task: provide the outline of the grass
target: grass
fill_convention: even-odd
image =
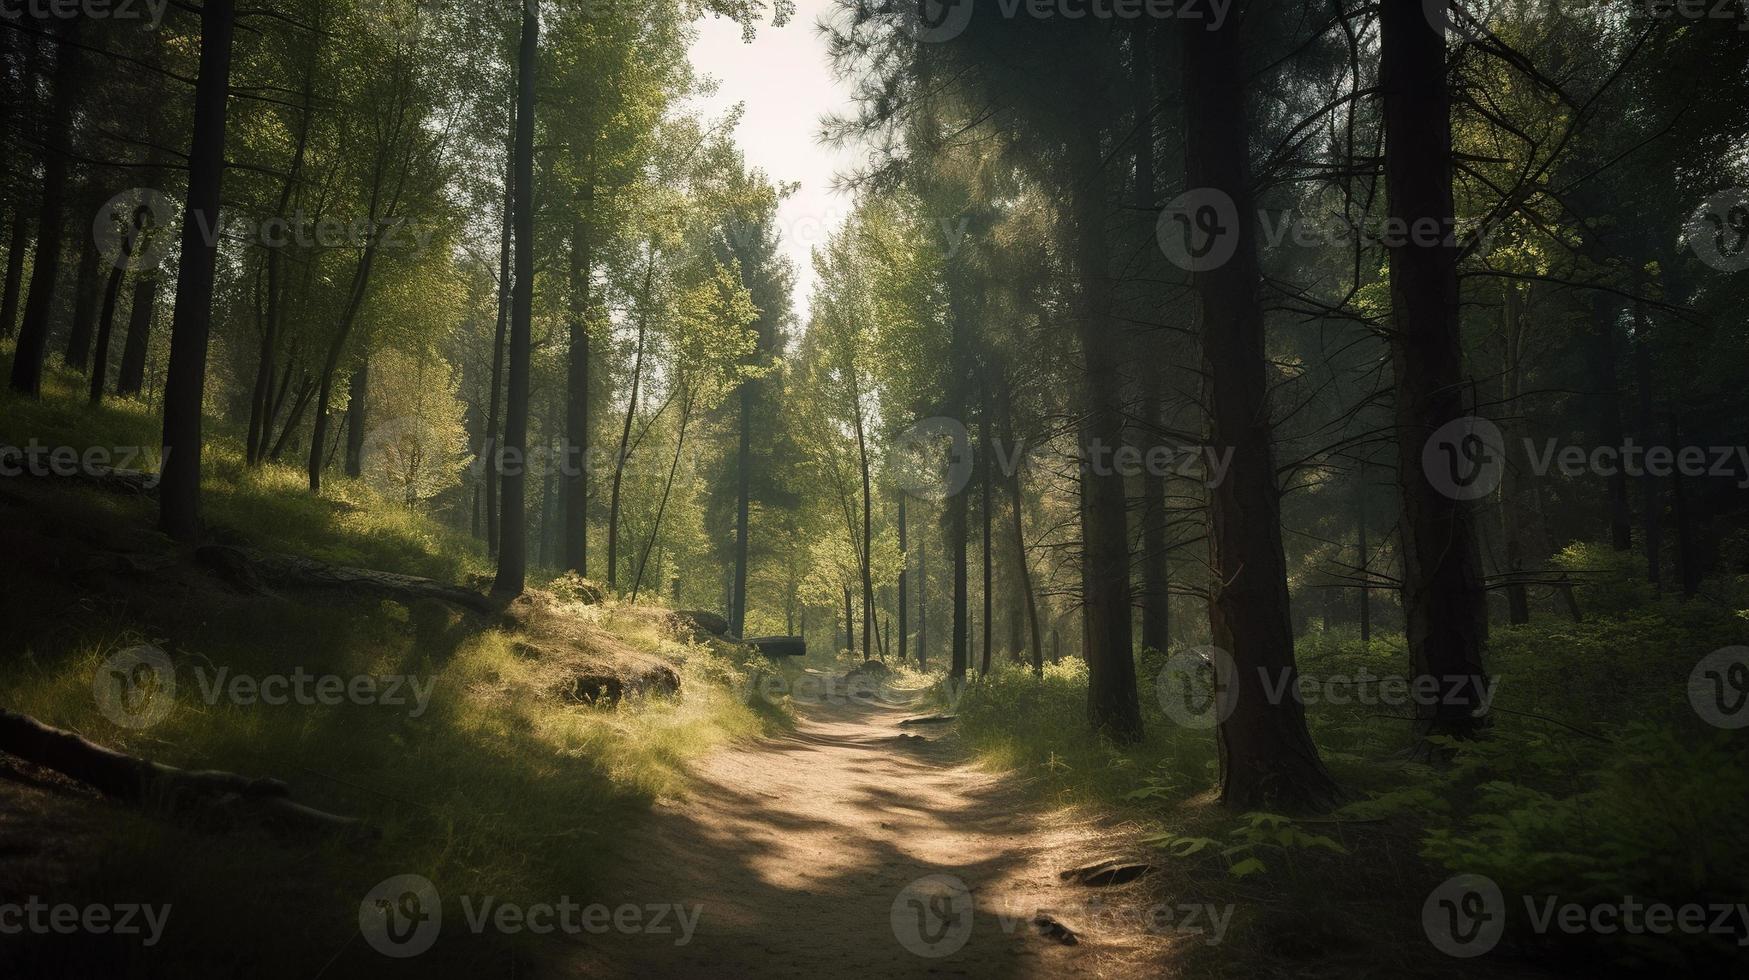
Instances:
[[[598,707],[577,703],[507,635],[438,604],[236,595],[169,575],[82,593],[76,572],[11,561],[1,575],[0,620],[7,624],[0,660],[4,705],[104,744],[173,765],[283,778],[301,803],[362,818],[382,834],[375,844],[273,838],[248,825],[213,831],[119,806],[90,807],[35,796],[45,836],[56,821],[96,812],[87,833],[67,836],[65,860],[0,887],[0,897],[28,887],[57,903],[169,902],[173,924],[147,962],[135,941],[86,936],[7,943],[0,955],[21,975],[49,965],[106,974],[396,975],[397,965],[370,951],[358,935],[359,901],[376,882],[404,872],[427,876],[443,896],[487,896],[520,903],[605,900],[603,878],[624,855],[620,840],[657,799],[683,789],[687,760],[782,722],[779,712],[741,699],[747,666],[722,651],[672,637],[649,610],[612,604],[574,609],[632,648],[677,665],[680,694]],[[315,498],[290,468],[247,469],[234,443],[220,435],[207,450],[204,491],[208,528],[221,540],[458,582],[486,569],[473,541],[342,480]],[[152,502],[43,479],[0,484],[0,507],[23,533],[107,546],[130,542],[152,554],[175,554],[153,530]],[[116,400],[94,411],[81,404],[75,377],[53,372],[41,402],[0,395],[0,442],[80,446],[154,445],[156,422],[142,404]],[[206,695],[222,669],[231,676],[411,677],[430,695],[422,709],[417,703],[245,704]],[[164,648],[176,667],[168,716],[145,730],[124,728],[98,710],[92,683],[109,655],[144,642]],[[439,953],[409,961],[408,973],[468,976],[530,961],[539,954],[529,936],[471,935],[451,913]]]
[[[1153,683],[1166,658],[1148,650],[1139,663],[1146,739],[1125,749],[1085,738],[1085,666],[1076,660],[1048,668],[1042,681],[1010,664],[969,684],[956,706],[961,733],[986,766],[1025,775],[1045,800],[1128,814],[1148,830],[1177,892],[1238,906],[1234,929],[1223,947],[1193,949],[1186,963],[1198,975],[1256,975],[1314,962],[1332,969],[1389,968],[1409,976],[1454,974],[1464,963],[1434,954],[1421,932],[1420,909],[1429,891],[1452,873],[1484,873],[1502,884],[1515,917],[1510,941],[1489,962],[1504,970],[1576,966],[1602,958],[1646,969],[1719,969],[1739,953],[1737,935],[1666,938],[1535,936],[1521,913],[1523,895],[1603,904],[1630,896],[1673,904],[1734,903],[1734,888],[1749,877],[1749,844],[1723,830],[1740,824],[1749,788],[1749,748],[1738,734],[1709,728],[1687,704],[1687,677],[1702,655],[1743,640],[1742,580],[1709,582],[1710,600],[1621,600],[1637,593],[1630,581],[1597,580],[1587,607],[1608,612],[1581,624],[1553,619],[1493,630],[1488,663],[1497,684],[1493,729],[1485,741],[1456,747],[1452,764],[1437,768],[1410,762],[1409,707],[1308,702],[1308,723],[1327,768],[1347,793],[1348,805],[1332,817],[1297,822],[1277,815],[1235,813],[1218,802],[1219,765],[1213,732],[1178,725],[1163,711]],[[1351,631],[1316,629],[1296,643],[1302,677],[1404,676],[1408,657],[1400,635],[1363,644]]]

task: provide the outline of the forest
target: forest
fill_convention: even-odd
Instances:
[[[279,0],[0,0],[0,977],[1380,977],[1749,976],[1749,20],[1742,0]]]

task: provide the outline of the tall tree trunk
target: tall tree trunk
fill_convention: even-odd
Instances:
[[[317,381],[315,410],[312,437],[306,468],[308,487],[312,494],[320,492],[322,475],[327,463],[327,440],[330,423],[330,403],[335,379],[351,333],[362,310],[369,286],[379,239],[374,234],[365,247],[354,272],[346,305],[342,312]]]
[[[918,608],[917,662],[919,671],[927,670],[928,650],[928,535],[920,537],[919,545]]]
[[[1019,465],[1014,465],[1007,474],[1012,506],[1012,517],[1017,575],[1030,636],[1031,660],[1035,676],[1042,676],[1043,670],[1042,640],[1036,598],[1029,562],[1024,527],[1024,498]],[[1013,418],[1012,391],[1006,375],[1004,375],[1001,400],[1004,440],[1012,452],[1018,447]],[[1018,658],[1021,644],[1017,635],[1014,652]],[[1018,452],[1015,457],[1018,464]]]
[[[535,119],[535,97],[539,31],[538,0],[524,0],[517,73],[518,99],[515,119],[514,190],[515,271],[508,359],[507,413],[504,446],[512,464],[504,468],[502,490],[502,533],[494,593],[505,596],[520,595],[525,589],[527,565],[525,479],[531,367],[531,332],[534,262],[534,225],[532,183]]]
[[[189,175],[169,361],[164,390],[163,443],[159,493],[161,526],[174,540],[194,541],[200,533],[200,489],[204,387],[218,241],[205,232],[218,227],[224,164],[227,107],[235,17],[234,0],[208,0],[201,8],[202,38],[191,147],[188,159]]]
[[[128,326],[116,387],[117,394],[123,396],[138,396],[143,389],[152,324],[155,316],[159,285],[157,269],[145,269],[135,277]]]
[[[262,463],[271,426],[272,388],[277,350],[283,322],[283,291],[281,276],[282,249],[269,247],[266,251],[266,315],[251,406],[247,461],[252,466]],[[286,179],[281,186],[275,215],[285,215],[302,174],[312,119],[312,102],[315,59],[313,54],[304,69],[298,130],[293,155]]]
[[[901,663],[906,660],[908,652],[908,592],[909,556],[907,542],[907,518],[906,495],[902,490],[898,496],[897,513],[897,531],[900,568],[897,579],[898,645],[898,658]]]
[[[1297,675],[1281,532],[1279,488],[1276,481],[1255,227],[1248,139],[1246,73],[1236,20],[1217,31],[1182,31],[1187,187],[1211,189],[1234,204],[1234,257],[1220,267],[1196,273],[1193,282],[1200,308],[1211,446],[1231,448],[1233,461],[1225,479],[1210,491],[1209,524],[1212,593],[1208,607],[1213,644],[1230,654],[1234,677],[1220,678],[1232,710],[1217,726],[1223,802],[1242,809],[1327,805],[1336,793],[1307,731],[1302,704],[1293,697],[1270,699],[1264,680],[1293,691]]]
[[[688,389],[683,396],[675,450],[665,481],[654,520],[650,537],[639,559],[631,599],[634,604],[637,599],[651,550],[659,538],[663,521],[682,455],[688,428],[694,405],[694,393]],[[678,595],[674,599],[678,605]]]
[[[871,637],[875,621],[875,600],[872,575],[872,483],[866,439],[860,379],[853,360],[848,371],[854,405],[855,434],[857,441],[862,491],[862,536],[860,562],[863,602],[863,653],[865,661],[871,659]]]
[[[363,450],[367,429],[369,358],[366,354],[361,356],[350,378],[347,412],[347,433],[344,472],[350,478],[357,479],[363,476]]]
[[[586,576],[588,572],[588,504],[590,465],[590,395],[591,343],[589,333],[590,294],[593,257],[592,226],[594,190],[592,181],[581,195],[581,212],[573,222],[570,262],[570,298],[569,355],[567,363],[567,384],[568,390],[565,458],[566,468],[565,499],[565,569]]]
[[[1442,238],[1437,244],[1405,242],[1389,251],[1394,324],[1393,357],[1397,386],[1396,431],[1402,505],[1403,601],[1411,659],[1417,683],[1436,677],[1442,696],[1434,703],[1417,706],[1418,734],[1470,737],[1486,723],[1477,713],[1485,701],[1483,651],[1487,635],[1486,604],[1472,507],[1435,487],[1421,464],[1425,445],[1443,426],[1465,417],[1456,243],[1445,236],[1455,235],[1450,99],[1444,34],[1426,16],[1421,0],[1385,0],[1381,9],[1387,192],[1393,221],[1408,229],[1436,227]]]
[[[1637,427],[1642,446],[1649,447],[1656,445],[1655,403],[1651,319],[1643,303],[1637,303],[1634,345],[1633,349],[1638,405]],[[1663,585],[1661,564],[1663,504],[1659,480],[1647,469],[1640,475],[1646,580],[1661,594]]]
[[[1505,574],[1509,576],[1506,591],[1511,625],[1526,625],[1531,619],[1528,588],[1523,581],[1525,557],[1524,538],[1527,532],[1524,519],[1522,474],[1512,459],[1507,459],[1502,473],[1501,496],[1501,512]],[[1503,405],[1509,418],[1524,414],[1517,402],[1521,396],[1524,331],[1521,296],[1516,283],[1505,282],[1502,317],[1502,348],[1505,354],[1502,369]]]
[[[1606,294],[1599,291],[1593,301],[1592,331],[1588,339],[1588,360],[1591,378],[1593,417],[1600,445],[1618,447],[1623,445],[1624,434],[1617,363],[1619,306]],[[1617,466],[1606,478],[1605,490],[1609,509],[1612,547],[1619,552],[1629,552],[1632,547],[1632,513],[1628,495],[1627,475]]]
[[[754,403],[752,380],[742,383],[739,394],[739,441],[737,449],[737,487],[736,528],[729,616],[731,632],[737,636],[743,635],[746,607],[746,586],[748,561],[751,482],[751,434]],[[849,610],[847,593],[847,615]]]
[[[855,638],[851,588],[846,584],[843,589],[844,609],[844,618],[846,634],[846,651],[855,652]],[[732,635],[739,635],[739,632]]]
[[[987,676],[991,668],[993,636],[993,602],[994,598],[992,514],[995,455],[992,450],[990,418],[992,411],[988,367],[980,371],[980,387],[981,397],[979,431],[981,470],[981,530],[982,620],[985,625],[980,656],[980,676]]]
[[[1110,204],[1100,155],[1099,94],[1088,89],[1078,115],[1082,128],[1071,147],[1076,271],[1079,288],[1077,319],[1083,362],[1079,442],[1083,455],[1080,502],[1082,533],[1081,571],[1084,655],[1089,671],[1088,717],[1093,730],[1123,745],[1141,740],[1142,730],[1132,638],[1127,494],[1122,474],[1114,467],[1091,461],[1105,460],[1123,444],[1123,425],[1116,329],[1111,313],[1110,255],[1105,224]]]
[[[0,300],[0,338],[10,338],[16,330],[20,301],[24,260],[29,247],[29,236],[30,228],[24,199],[21,195],[13,204],[3,296]]]
[[[52,148],[45,148],[35,261],[14,355],[10,381],[12,390],[35,397],[39,397],[62,250],[71,144]],[[76,46],[80,20],[65,21],[53,77],[53,101],[47,131],[48,139],[72,141],[72,118],[86,79],[80,50]]]
[[[83,373],[88,369],[99,302],[98,273],[99,256],[94,242],[87,240],[80,246],[80,256],[75,279],[74,310],[66,349],[64,353],[64,364]]]
[[[495,560],[499,550],[498,491],[502,468],[498,450],[500,445],[502,385],[506,340],[511,303],[513,223],[515,96],[514,91],[507,115],[506,164],[501,230],[498,309],[491,364],[489,404],[484,454],[488,466],[485,493],[487,554]]]
[[[88,390],[89,404],[100,405],[104,394],[117,300],[124,271],[121,265],[117,264],[110,270],[103,295],[102,306],[97,328]]]
[[[1370,572],[1369,559],[1367,496],[1368,488],[1363,465],[1356,497],[1356,528],[1357,534],[1358,572],[1362,584],[1359,590],[1359,615],[1361,642],[1370,645],[1371,637]]]
[[[1688,600],[1698,594],[1704,564],[1700,557],[1693,510],[1685,490],[1682,466],[1671,468],[1671,495],[1677,535],[1678,567],[1683,598]],[[1671,413],[1668,423],[1669,445],[1674,449],[1682,446],[1679,421],[1675,413]]]
[[[608,529],[607,580],[610,591],[617,588],[619,522],[623,477],[631,449],[631,437],[641,394],[642,371],[645,351],[655,256],[652,250],[644,279],[637,331],[630,391],[615,461],[611,487]]]

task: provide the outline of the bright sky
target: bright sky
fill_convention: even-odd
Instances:
[[[834,6],[834,0],[797,0],[797,15],[782,29],[763,24],[752,44],[743,44],[739,25],[710,17],[699,23],[700,36],[691,53],[697,70],[718,80],[719,92],[701,104],[708,115],[718,116],[737,103],[746,105],[737,138],[751,166],[764,170],[774,182],[799,182],[800,187],[779,211],[780,232],[797,274],[795,313],[805,324],[814,285],[811,250],[822,244],[842,222],[850,209],[850,195],[832,190],[834,175],[854,163],[857,153],[835,151],[817,142],[821,116],[850,107],[849,91],[831,75],[825,45],[815,26]]]

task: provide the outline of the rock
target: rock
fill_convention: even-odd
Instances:
[[[571,697],[580,702],[592,704],[606,704],[620,701],[628,694],[642,694],[651,693],[667,695],[677,692],[680,686],[680,678],[673,669],[661,664],[644,665],[626,675],[593,672],[577,675],[572,679]]]
[[[774,637],[747,638],[742,642],[757,649],[760,653],[770,658],[804,657],[807,651],[805,641],[799,637]]]
[[[701,610],[683,610],[673,613],[682,626],[691,630],[696,638],[703,639],[707,637],[722,637],[728,632],[729,624],[725,617],[712,612]]]
[[[846,677],[884,677],[891,673],[883,662],[875,660],[869,660],[848,671]]]
[[[1032,918],[1031,923],[1040,935],[1064,945],[1071,946],[1079,945],[1080,940],[1079,935],[1074,929],[1056,918],[1048,912],[1040,911]]]
[[[1059,876],[1061,880],[1091,887],[1101,887],[1125,884],[1154,871],[1155,865],[1119,859],[1112,859],[1084,867],[1063,871]]]

